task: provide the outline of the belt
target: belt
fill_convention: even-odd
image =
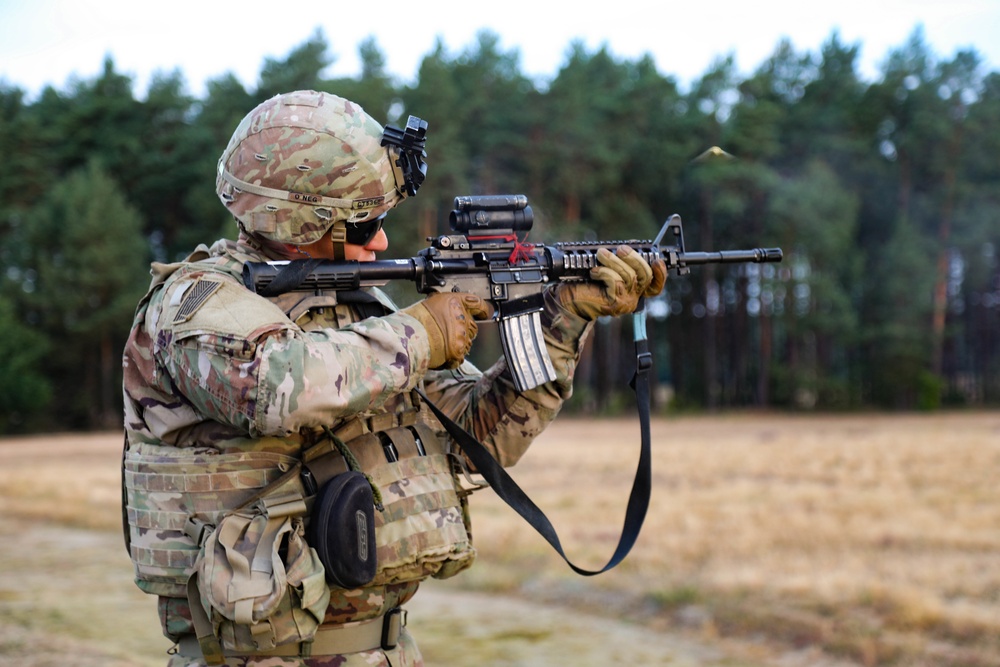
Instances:
[[[269,650],[251,652],[224,650],[224,656],[263,657],[305,657],[347,654],[377,649],[392,650],[397,646],[402,627],[406,625],[407,616],[406,611],[400,608],[394,608],[382,616],[365,620],[334,625],[322,625],[318,628],[313,641],[283,645]],[[191,658],[202,658],[203,654],[196,635],[183,635],[178,642],[176,651],[178,655]]]

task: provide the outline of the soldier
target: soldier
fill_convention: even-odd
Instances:
[[[490,305],[471,294],[435,294],[401,311],[379,290],[265,298],[245,288],[240,275],[245,261],[315,258],[370,260],[387,248],[386,213],[420,187],[401,147],[383,141],[383,128],[356,104],[326,92],[300,91],[276,96],[255,108],[240,123],[219,162],[217,193],[239,225],[239,239],[200,246],[181,263],[153,264],[151,289],[139,304],[124,356],[125,442],[123,482],[126,539],[140,589],[156,596],[163,633],[174,643],[168,665],[422,665],[421,655],[406,627],[403,607],[426,577],[450,577],[474,560],[465,501],[456,472],[464,462],[414,390],[419,389],[479,439],[504,467],[514,464],[570,397],[574,370],[584,338],[597,316],[634,311],[640,296],[660,293],[667,275],[662,260],[651,267],[629,248],[602,253],[594,282],[555,285],[546,292],[542,330],[558,379],[518,394],[502,358],[484,373],[465,361],[480,320],[490,316]]]

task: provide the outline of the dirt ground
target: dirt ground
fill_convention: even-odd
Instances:
[[[427,582],[409,606],[410,624],[429,665],[649,665],[757,667],[843,667],[879,665],[982,667],[1000,665],[1000,498],[994,483],[1000,464],[1000,413],[941,415],[804,417],[739,415],[661,419],[654,423],[654,495],[643,533],[632,554],[616,571],[593,578],[576,577],[529,527],[487,490],[473,496],[474,531],[481,558],[473,569],[452,580]],[[120,530],[120,433],[0,438],[0,667],[163,665],[169,644],[157,631],[155,602],[134,588]],[[638,436],[632,421],[559,419],[511,472],[552,519],[572,559],[585,567],[600,567],[613,550],[635,464]]]
[[[171,643],[159,634],[154,599],[141,593],[131,583],[131,567],[118,534],[107,531],[5,519],[0,519],[0,665],[7,667],[90,667],[163,666]],[[409,627],[419,641],[428,665],[544,666],[571,663],[581,667],[613,665],[696,667],[764,664],[734,659],[735,649],[715,646],[670,633],[655,633],[639,625],[549,604],[542,604],[507,596],[465,591],[451,582],[428,582],[408,607]]]

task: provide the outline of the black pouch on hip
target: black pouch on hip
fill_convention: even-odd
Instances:
[[[362,472],[352,470],[342,473],[331,479],[320,489],[315,499],[308,529],[308,541],[316,551],[325,569],[326,579],[330,585],[349,589],[361,587],[371,582],[375,577],[377,569],[374,517],[375,502],[371,485]]]

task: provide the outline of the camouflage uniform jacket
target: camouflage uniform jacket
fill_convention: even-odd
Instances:
[[[546,341],[559,380],[521,394],[515,390],[503,358],[483,374],[467,362],[457,371],[428,371],[429,346],[426,332],[417,320],[399,311],[362,320],[354,307],[342,304],[317,308],[274,303],[245,289],[240,278],[243,262],[266,259],[248,245],[220,240],[210,248],[201,245],[185,262],[153,265],[151,290],[139,305],[124,355],[125,426],[129,451],[141,451],[182,466],[204,455],[254,453],[260,456],[295,457],[321,437],[323,427],[335,428],[358,416],[398,413],[411,405],[410,392],[419,386],[445,412],[476,435],[503,466],[514,465],[532,441],[556,415],[571,392],[574,369],[588,324],[547,298],[543,322]],[[420,581],[401,581],[357,590],[333,590],[324,623],[339,623],[377,616],[411,598]],[[136,580],[145,591],[160,595],[159,609],[165,635],[173,639],[192,631],[187,603],[174,588]],[[161,536],[154,516],[144,529],[131,529],[132,560],[157,552]],[[418,419],[436,425],[424,407]],[[388,304],[388,298],[376,290],[376,298]]]

